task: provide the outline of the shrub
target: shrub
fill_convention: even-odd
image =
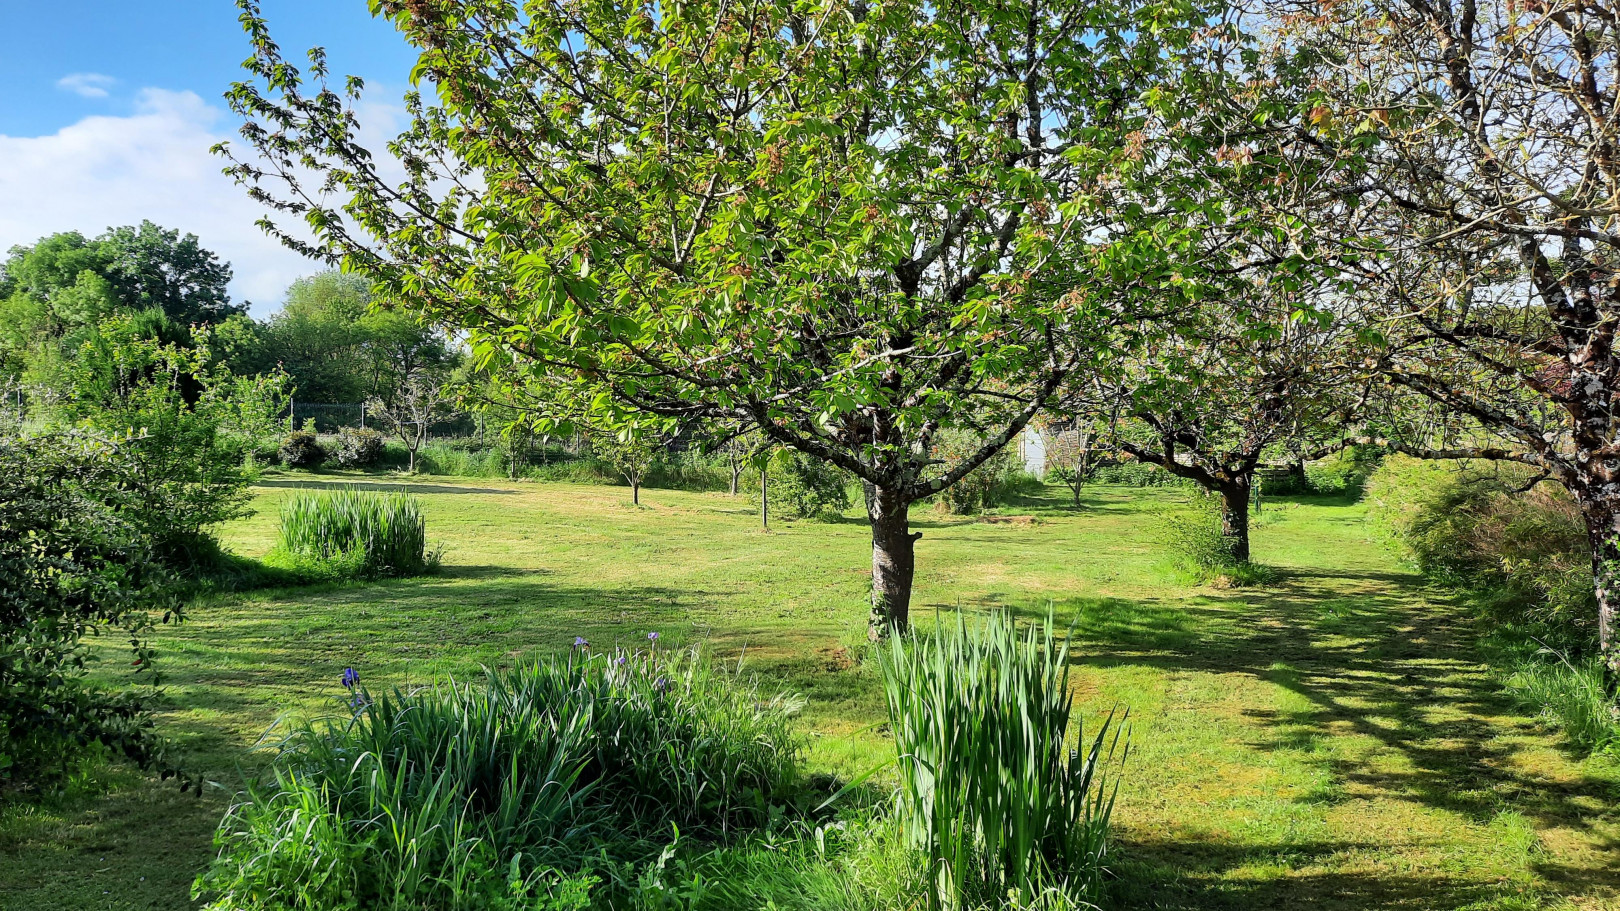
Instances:
[[[245,515],[252,473],[248,458],[264,412],[274,406],[276,381],[240,381],[207,360],[204,352],[160,339],[171,335],[187,341],[187,331],[168,322],[159,311],[114,317],[99,324],[67,371],[72,393],[57,410],[56,418],[100,438],[117,440],[130,466],[138,470],[141,498],[121,506],[121,514],[136,527],[155,559],[176,570],[204,570],[220,551],[208,530],[216,524]]]
[[[1309,492],[1324,494],[1344,494],[1356,496],[1362,493],[1367,482],[1380,465],[1384,456],[1383,451],[1370,447],[1355,446],[1347,448],[1329,457],[1306,465]]]
[[[1183,486],[1190,483],[1165,471],[1157,465],[1132,460],[1099,465],[1095,470],[1093,483],[1140,487]]]
[[[1234,550],[1236,540],[1222,533],[1221,501],[1219,497],[1200,491],[1192,496],[1191,508],[1168,513],[1164,519],[1163,542],[1170,551],[1177,567],[1199,581],[1234,586],[1263,584],[1271,580],[1273,572],[1262,565],[1238,559]]]
[[[334,462],[342,468],[371,468],[381,463],[384,449],[384,439],[382,434],[375,430],[364,428],[358,429],[345,427],[340,429],[335,440],[331,454]]]
[[[665,837],[676,827],[682,835],[711,835],[763,827],[780,813],[779,801],[793,797],[798,783],[796,746],[790,734],[789,700],[765,697],[732,676],[715,671],[694,652],[659,650],[589,654],[583,647],[568,655],[487,674],[480,685],[439,684],[429,689],[372,698],[356,687],[353,714],[293,731],[280,748],[270,780],[251,789],[230,809],[215,839],[220,853],[196,888],[213,894],[216,909],[350,908],[391,909],[586,907],[601,885],[596,866],[645,859],[649,839]]]
[[[1467,469],[1392,455],[1371,478],[1365,491],[1370,515],[1391,531],[1409,550],[1421,570],[1439,580],[1477,591],[1486,607],[1502,619],[1539,624],[1560,646],[1582,652],[1593,639],[1597,611],[1590,578],[1590,551],[1583,518],[1573,498],[1561,486],[1545,483],[1521,490],[1532,475],[1522,466],[1485,464]]]
[[[291,432],[284,437],[278,450],[279,461],[286,467],[299,468],[317,468],[326,460],[327,454],[319,443],[315,431],[306,429]]]
[[[847,510],[851,504],[848,488],[848,479],[842,471],[817,459],[793,451],[784,461],[774,475],[770,489],[772,499],[786,504],[795,516],[807,519],[833,518]]]
[[[1010,481],[1017,468],[1015,452],[1008,447],[1004,447],[956,483],[939,493],[937,501],[942,508],[956,515],[972,515],[1004,503],[1009,496],[1017,490],[1016,481]],[[974,435],[957,432],[942,434],[935,448],[935,455],[948,469],[975,453],[983,441]]]
[[[1010,617],[998,613],[971,627],[960,613],[943,619],[934,633],[894,638],[879,652],[889,717],[899,758],[901,822],[912,845],[926,857],[930,907],[969,908],[1012,900],[1026,906],[1055,891],[1073,903],[1096,902],[1102,891],[1108,827],[1116,786],[1109,786],[1104,765],[1115,757],[1122,729],[1110,713],[1085,751],[1070,752],[1065,742],[1074,708],[1068,680],[1068,647],[1056,644],[1050,615],[1043,626],[1019,633]]]
[[[116,631],[131,642],[137,676],[155,683],[154,652],[143,642],[156,617],[178,621],[180,611],[169,587],[170,579],[154,559],[153,541],[136,518],[153,483],[128,449],[74,435],[54,434],[26,438],[14,436],[0,438],[0,579],[0,783],[13,788],[49,788],[60,782],[74,764],[96,749],[106,749],[146,767],[170,773],[163,741],[156,735],[147,697],[131,690],[111,692],[90,686],[85,679],[85,635],[102,630]]]
[[[437,566],[438,555],[427,553],[425,519],[415,498],[403,493],[380,493],[347,488],[329,492],[314,491],[297,493],[283,505],[280,518],[280,549],[287,554],[352,566],[356,574],[367,576],[409,576],[429,571]]]

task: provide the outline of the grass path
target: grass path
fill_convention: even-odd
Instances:
[[[1118,704],[1130,707],[1135,744],[1117,811],[1119,906],[1130,908],[1620,908],[1620,770],[1608,759],[1578,761],[1498,694],[1465,612],[1411,574],[1370,538],[1359,507],[1326,502],[1273,503],[1256,529],[1256,557],[1280,570],[1276,584],[1248,591],[1189,587],[1161,568],[1161,515],[1174,507],[1178,493],[1098,488],[1077,513],[1052,500],[1032,500],[1016,510],[1033,521],[967,522],[922,512],[916,612],[994,605],[1039,612],[1050,602],[1081,639],[1076,679],[1091,720]],[[352,664],[372,688],[467,673],[589,637],[597,645],[636,640],[654,628],[668,641],[704,639],[724,657],[746,650],[749,667],[810,698],[803,722],[813,763],[847,772],[870,768],[882,755],[881,698],[870,669],[851,666],[841,646],[861,633],[870,545],[860,522],[781,524],[764,534],[749,504],[720,495],[644,490],[641,510],[618,488],[449,481],[419,486],[434,539],[445,543],[446,572],[430,579],[255,595],[202,606],[158,640],[170,677],[164,725],[222,788],[199,801],[116,771],[57,804],[0,814],[0,909],[186,909],[190,881],[209,855],[208,836],[242,767],[261,761],[248,749],[280,714],[317,712],[339,695],[338,674]],[[248,556],[268,550],[284,486],[260,490],[260,515],[227,528],[226,541]]]

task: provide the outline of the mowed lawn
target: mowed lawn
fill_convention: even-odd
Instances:
[[[1075,681],[1089,724],[1116,707],[1129,708],[1133,744],[1116,813],[1119,908],[1503,909],[1620,907],[1620,771],[1610,759],[1578,760],[1503,697],[1477,651],[1478,631],[1465,609],[1403,567],[1354,506],[1331,500],[1269,503],[1255,532],[1255,556],[1279,571],[1276,583],[1247,591],[1191,586],[1166,567],[1164,518],[1186,496],[1178,491],[1095,488],[1074,511],[1057,495],[1028,501],[994,521],[967,521],[920,509],[916,617],[926,623],[935,611],[1003,606],[1034,614],[1051,607],[1077,633]],[[864,523],[779,522],[762,532],[753,504],[723,495],[646,490],[637,509],[621,487],[434,480],[414,485],[444,552],[444,572],[426,579],[228,597],[195,607],[186,623],[156,636],[169,681],[161,724],[212,782],[200,800],[125,772],[102,773],[76,794],[46,806],[0,813],[0,909],[174,909],[190,907],[189,883],[211,855],[210,832],[241,779],[265,760],[253,747],[279,718],[334,708],[342,669],[353,665],[371,689],[463,675],[567,646],[580,634],[597,646],[640,643],[654,630],[668,643],[697,643],[808,699],[801,723],[812,764],[850,775],[885,758],[877,677],[844,648],[863,634],[870,554]],[[276,510],[288,486],[260,488],[255,516],[225,529],[225,541],[242,555],[261,556],[273,544]]]

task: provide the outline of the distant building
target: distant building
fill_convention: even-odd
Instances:
[[[1025,471],[1038,477],[1044,478],[1047,468],[1047,453],[1046,440],[1040,431],[1027,425],[1018,437],[1018,452]]]

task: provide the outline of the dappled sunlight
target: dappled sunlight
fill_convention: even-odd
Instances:
[[[1277,568],[1276,581],[1260,588],[1218,589],[1188,584],[1163,570],[1158,517],[1181,503],[1176,491],[1088,489],[1085,508],[1040,510],[1031,525],[953,519],[922,525],[915,619],[925,629],[939,612],[1005,607],[1034,622],[1051,609],[1061,634],[1072,630],[1077,709],[1088,732],[1112,709],[1129,707],[1133,747],[1117,811],[1116,885],[1126,907],[1491,908],[1554,892],[1598,902],[1616,894],[1617,772],[1601,760],[1577,761],[1510,704],[1477,654],[1475,626],[1466,611],[1369,540],[1360,507],[1333,500],[1274,501],[1256,535],[1256,558]],[[359,667],[372,687],[423,684],[566,648],[576,635],[610,647],[656,630],[673,643],[704,642],[712,654],[807,697],[799,724],[814,764],[853,777],[883,762],[886,746],[876,672],[859,663],[869,581],[869,535],[856,523],[782,522],[763,534],[747,505],[724,495],[644,490],[650,510],[619,509],[629,492],[615,487],[479,482],[476,496],[416,488],[429,519],[429,541],[446,545],[446,566],[434,577],[227,597],[197,607],[183,627],[162,629],[158,639],[170,677],[162,724],[228,788],[261,761],[250,748],[277,719],[330,711],[343,693],[337,677],[345,666]],[[246,554],[267,548],[274,506],[290,491],[263,489],[260,515],[233,525],[227,541]],[[181,852],[201,865],[214,813],[182,814]]]

